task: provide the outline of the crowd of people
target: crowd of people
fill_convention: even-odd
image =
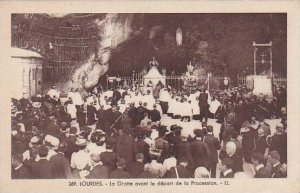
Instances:
[[[251,164],[255,178],[283,178],[287,176],[287,124],[286,91],[284,87],[276,87],[272,98],[262,94],[255,96],[243,86],[208,91],[203,87],[192,90],[177,90],[160,85],[155,87],[136,86],[129,88],[118,88],[95,91],[83,97],[76,89],[71,89],[66,98],[62,98],[58,90],[53,86],[46,95],[38,95],[29,99],[12,99],[12,179],[22,179],[109,178],[239,178],[250,176],[245,174],[243,165],[247,163]],[[175,124],[168,126],[160,124],[165,117],[183,122],[198,121],[200,125],[196,128],[185,128]],[[215,121],[221,125],[219,135],[215,137],[213,125],[208,124],[208,119]],[[272,132],[266,119],[278,119],[275,132]]]

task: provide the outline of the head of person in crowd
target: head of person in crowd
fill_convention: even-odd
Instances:
[[[14,154],[12,157],[12,167],[14,168],[21,167],[19,166],[23,165],[23,158],[22,154]]]
[[[186,130],[182,130],[184,131],[181,131],[181,137],[182,141],[188,141],[188,139],[190,135],[189,134]]]
[[[48,149],[57,150],[59,143],[59,139],[51,135],[46,135],[44,141],[44,143]]]
[[[137,153],[135,159],[136,157],[136,161],[139,162],[143,163],[144,161],[144,154],[142,153]]]
[[[201,129],[194,129],[194,133],[197,140],[202,140],[203,137],[203,133]]]
[[[223,158],[221,161],[220,168],[220,172],[224,173],[226,171],[231,169],[232,170],[234,164],[233,163],[232,159],[231,159],[227,157]]]
[[[287,110],[286,107],[282,107],[281,109],[281,113],[282,115],[286,115],[287,114]]]
[[[106,149],[111,150],[114,148],[116,141],[116,139],[114,137],[110,136],[106,136],[105,140],[106,144]]]
[[[277,123],[276,126],[276,133],[279,134],[283,133],[283,124],[281,123]]]
[[[254,124],[255,124],[256,120],[256,117],[255,116],[251,116],[251,123]]]
[[[213,126],[212,125],[208,125],[207,128],[207,134],[209,134],[213,135]]]
[[[100,163],[101,159],[100,153],[94,153],[96,152],[93,153],[90,155],[91,159],[93,165],[95,165],[99,163]]]
[[[144,136],[144,132],[140,130],[140,131],[137,132],[137,139],[139,140],[143,140],[145,135]]]
[[[238,132],[234,130],[231,130],[229,134],[230,136],[231,141],[235,141],[238,140]]]
[[[124,169],[126,165],[126,160],[124,158],[120,158],[117,162],[117,168],[120,169]]]
[[[262,153],[258,152],[253,152],[251,155],[251,162],[255,165],[253,166],[257,166],[261,164],[264,164],[265,161],[264,156]]]
[[[48,155],[49,150],[48,149],[45,145],[41,145],[39,149],[39,153],[37,154],[41,157],[39,158],[46,158]]]
[[[117,111],[117,106],[114,104],[112,104],[111,107],[112,111],[115,112]]]
[[[75,127],[70,127],[69,132],[69,136],[75,136],[77,133],[77,128]]]
[[[79,135],[76,139],[75,143],[78,147],[79,150],[85,150],[88,143],[87,139],[82,136]]]
[[[200,167],[196,168],[196,169],[194,173],[194,177],[197,178],[210,178],[210,174],[208,170],[204,167]]]
[[[63,141],[59,143],[57,150],[57,152],[61,153],[65,153],[67,150],[67,143]]]
[[[167,131],[168,131],[166,127],[167,126],[161,125],[158,127],[158,131],[159,137],[164,137]]]
[[[271,151],[268,156],[268,157],[267,161],[272,165],[274,165],[278,163],[280,163],[280,154],[276,151]]]
[[[256,131],[258,131],[258,136],[260,137],[265,136],[265,133],[263,129],[261,128],[260,128]]]
[[[104,135],[101,133],[97,132],[97,133],[94,140],[95,140],[95,144],[98,146],[103,146],[105,143],[105,135]]]
[[[147,108],[148,103],[146,102],[144,102],[143,105],[144,108]]]
[[[225,147],[227,155],[230,157],[231,157],[235,154],[236,150],[236,144],[234,142],[230,141],[227,143],[226,144],[226,149]]]
[[[30,139],[29,146],[28,144],[29,148],[31,148],[35,146],[41,145],[42,144],[42,140],[37,137],[38,136],[34,136]]]
[[[69,126],[66,122],[62,122],[60,125],[60,131],[63,133],[67,133],[68,132],[67,128],[68,130]]]

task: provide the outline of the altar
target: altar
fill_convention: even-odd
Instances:
[[[150,85],[152,84],[153,86],[158,84],[160,82],[164,85],[166,85],[166,76],[161,74],[157,68],[158,67],[152,66],[146,75],[145,74],[143,78],[144,82],[144,85]]]
[[[154,86],[160,83],[164,85],[166,85],[166,77],[164,73],[164,75],[159,72],[158,67],[159,63],[158,62],[155,58],[156,57],[152,57],[152,59],[149,63],[150,69],[143,77],[143,81],[145,86],[150,85]]]

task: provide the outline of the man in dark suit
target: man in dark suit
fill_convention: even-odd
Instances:
[[[29,179],[31,178],[30,173],[27,167],[23,165],[22,160],[23,162],[23,156],[21,154],[17,154],[12,157],[12,179]]]
[[[70,164],[67,158],[66,158],[64,154],[67,148],[67,144],[64,142],[60,142],[59,146],[58,147],[58,153],[52,156],[50,160],[50,161],[53,166],[53,174],[55,179],[69,179],[73,176],[71,176],[71,171]]]
[[[142,119],[143,120],[144,118],[144,113],[148,112],[146,111],[148,110],[143,107],[143,104],[140,100],[139,105],[136,109],[135,113],[135,117],[136,121],[135,125],[139,125]]]
[[[276,125],[276,133],[271,137],[270,144],[270,151],[276,151],[279,153],[280,157],[280,162],[283,163],[287,163],[287,133],[283,131],[283,124],[280,123]]]
[[[104,104],[103,106],[101,103],[100,108],[97,112],[97,119],[98,119],[96,127],[98,128],[96,129],[102,129],[100,130],[105,131],[105,115]]]
[[[86,177],[88,179],[106,179],[108,178],[108,174],[109,170],[106,166],[101,164],[101,159],[100,154],[96,153],[92,153],[94,154],[91,154],[92,166],[90,172]]]
[[[164,177],[165,178],[189,178],[191,177],[191,173],[190,172],[187,168],[188,164],[188,160],[184,158],[180,159],[182,160],[178,160],[178,164],[179,163],[176,167],[171,167],[170,170],[167,171]]]
[[[268,162],[272,165],[272,169],[271,173],[272,173],[271,177],[274,178],[285,178],[287,177],[286,168],[283,167],[283,165],[281,165],[280,160],[280,154],[276,151],[271,151],[269,154],[268,158]]]
[[[266,142],[266,137],[264,133],[263,129],[259,128],[261,129],[258,129],[258,136],[255,140],[255,147],[254,151],[257,152],[259,152],[263,154],[264,156],[267,146],[268,148],[267,140]]]
[[[175,156],[178,160],[182,160],[186,159],[188,162],[188,166],[187,166],[190,171],[193,171],[195,168],[195,163],[193,158],[191,149],[190,144],[187,140],[189,136],[188,135],[187,133],[182,133],[182,140],[178,145],[176,149],[176,153]]]
[[[93,102],[91,102],[91,103],[87,105],[87,124],[89,125],[93,125],[96,121],[95,117],[97,112],[97,110],[93,104]]]
[[[124,170],[124,169],[126,165],[126,163],[125,159],[122,158],[118,160],[117,165],[117,169],[111,172],[108,176],[110,179],[124,179],[129,178],[131,177],[129,173]]]
[[[144,157],[143,156],[143,160],[145,161],[145,163],[151,162],[151,159],[149,151],[150,146],[144,141],[144,135],[143,131],[139,131],[137,135],[137,141],[136,139],[135,144],[137,151],[137,153],[142,153]]]
[[[76,138],[77,128],[75,127],[71,127],[69,131],[69,134],[67,138],[66,137],[67,148],[65,152],[65,156],[69,161],[69,162],[71,161],[71,157],[73,153],[79,150],[77,145],[76,144],[76,140],[77,136]]]
[[[46,146],[44,145],[42,145],[39,150],[39,153],[40,159],[32,164],[31,172],[33,176],[32,177],[32,178],[37,179],[53,179],[54,177],[54,172],[53,166],[51,162],[47,160],[48,152],[48,150]]]
[[[203,135],[202,130],[198,129],[195,129],[194,132],[196,139],[192,142],[190,144],[191,153],[195,164],[194,167],[195,167],[194,169],[198,167],[206,167],[208,170],[210,163],[209,165],[210,159],[209,161],[210,153],[208,147],[206,143],[203,143],[202,139]]]
[[[119,136],[117,137],[116,146],[116,152],[119,156],[120,157],[125,159],[127,164],[128,163],[132,162],[135,160],[135,156],[137,151],[135,142],[133,138],[129,135],[128,130],[124,130],[124,133],[123,130],[119,130]]]
[[[271,173],[268,170],[264,165],[264,157],[262,153],[258,152],[253,152],[251,156],[252,163],[253,163],[255,167],[256,173],[254,177],[255,178],[269,178],[271,177]]]
[[[109,173],[117,168],[117,154],[114,152],[113,151],[115,145],[116,139],[114,137],[108,136],[105,141],[106,141],[106,151],[101,153],[100,157],[103,164],[104,165],[108,168],[109,172],[107,173]]]
[[[213,127],[210,125],[208,125],[207,128],[207,132],[208,132],[206,136],[205,136],[203,141],[207,144],[210,154],[209,158],[210,162],[209,169],[211,173],[211,178],[215,178],[216,176],[216,166],[218,162],[218,152],[216,151],[220,150],[221,146],[219,141],[217,137],[214,137],[213,132]]]
[[[234,178],[234,174],[232,170],[233,166],[233,161],[229,158],[223,158],[221,161],[220,171],[221,173],[220,178]]]
[[[154,109],[150,111],[150,117],[152,122],[156,122],[161,120],[161,117],[160,112],[155,108],[157,107],[154,103],[153,108]]]
[[[144,159],[144,155],[141,153],[137,153],[136,157],[136,161],[133,162],[126,165],[125,169],[131,176],[131,177],[135,178],[144,171],[144,162],[143,164]]]
[[[205,118],[205,122],[207,122],[208,118],[208,107],[209,107],[208,103],[207,99],[208,101],[208,95],[205,91],[205,89],[201,90],[200,91],[199,100],[200,116],[200,121],[202,121],[203,117]]]

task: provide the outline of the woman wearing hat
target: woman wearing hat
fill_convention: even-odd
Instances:
[[[91,166],[91,162],[90,155],[87,150],[86,147],[88,143],[88,141],[84,138],[82,136],[78,136],[76,142],[74,143],[78,146],[79,150],[78,152],[74,152],[71,157],[71,163],[70,165],[72,169],[72,173],[74,178],[80,178],[80,172],[85,172],[88,166]]]

